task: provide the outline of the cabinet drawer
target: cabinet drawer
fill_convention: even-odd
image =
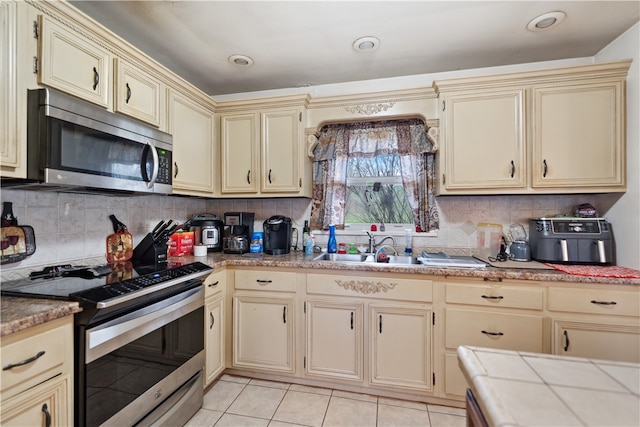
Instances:
[[[496,307],[519,308],[537,310],[542,310],[544,290],[543,288],[536,288],[513,286],[507,286],[500,284],[494,284],[488,282],[484,284],[458,283],[447,283],[445,292],[446,294],[445,299],[447,303],[451,303],[475,305],[490,307]]]
[[[476,346],[519,351],[543,352],[543,317],[539,316],[504,313],[500,313],[448,308],[445,312],[445,342],[446,348],[455,349],[460,345]]]
[[[296,288],[296,273],[289,272],[258,270],[242,270],[235,272],[235,289],[257,290],[276,291],[295,292]]]
[[[19,386],[8,394],[13,395],[32,386],[62,373],[65,360],[67,346],[71,347],[73,340],[73,334],[71,320],[68,324],[63,323],[56,327],[50,329],[48,324],[40,325],[15,334],[15,336],[9,336],[12,341],[3,343],[1,357],[3,369],[0,374],[3,396],[7,396],[4,392],[15,386]],[[22,365],[6,369],[10,365],[26,362]]]
[[[221,271],[215,271],[206,278],[204,282],[205,298],[221,293],[224,289],[226,285],[226,269]]]
[[[562,311],[579,313],[600,314],[632,316],[640,316],[640,291],[625,291],[601,289],[574,289],[550,288],[548,306],[551,311]]]
[[[307,293],[312,294],[365,297],[370,298],[380,298],[390,300],[408,300],[418,302],[432,302],[433,285],[431,280],[418,280],[414,279],[378,276],[379,277],[354,275],[307,274]]]

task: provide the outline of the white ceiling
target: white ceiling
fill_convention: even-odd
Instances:
[[[208,94],[217,95],[296,87],[305,84],[326,84],[562,59],[592,56],[640,20],[640,1],[619,1],[303,1],[70,1],[78,8]],[[566,19],[559,26],[540,32],[528,32],[525,27],[533,18],[544,13],[558,10],[566,12]],[[371,53],[354,52],[351,44],[361,36],[375,36],[381,40],[380,47]],[[240,68],[227,62],[227,58],[234,54],[249,55],[255,62],[251,68]]]

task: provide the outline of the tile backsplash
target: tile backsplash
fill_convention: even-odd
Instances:
[[[274,199],[205,199],[175,196],[132,196],[128,197],[2,189],[0,196],[1,201],[11,201],[19,224],[30,225],[34,228],[36,239],[36,253],[20,263],[2,265],[2,273],[15,269],[63,263],[69,261],[105,259],[105,238],[114,231],[108,216],[113,214],[126,225],[133,235],[135,244],[161,220],[185,221],[197,213],[212,212],[222,217],[224,212],[237,211],[255,212],[255,229],[261,229],[263,221],[272,215],[279,214],[290,217],[295,227],[301,231],[304,220],[309,218],[311,204],[309,199],[294,198]],[[603,214],[615,200],[596,195],[523,195],[519,196],[449,196],[437,198],[440,221],[440,230],[428,237],[416,235],[413,240],[414,251],[425,249],[464,253],[476,247],[476,224],[482,222],[499,223],[506,227],[515,222],[527,224],[529,218],[570,213],[577,204],[591,203]],[[350,234],[340,232],[339,240],[364,244],[367,240],[365,233]],[[316,240],[321,245],[326,244],[326,233],[318,232]],[[396,238],[399,246],[404,246],[404,240]]]

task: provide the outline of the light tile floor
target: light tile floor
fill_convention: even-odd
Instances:
[[[382,427],[389,426],[398,427],[411,426],[434,427],[464,427],[466,422],[464,409],[387,398],[328,389],[225,375],[205,394],[203,408],[190,419],[186,426],[191,427],[259,426],[264,427],[288,427],[297,426],[314,427],[327,426],[336,427],[340,426],[351,427],[361,426]]]

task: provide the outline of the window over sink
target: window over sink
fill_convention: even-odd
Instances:
[[[333,223],[339,229],[368,229],[373,224],[402,229],[410,228],[421,231],[430,231],[438,229],[439,222],[433,189],[434,157],[437,144],[429,138],[425,124],[419,118],[387,121],[349,123],[326,125],[319,132],[318,143],[314,149],[313,202],[311,216],[312,229],[324,229]]]

